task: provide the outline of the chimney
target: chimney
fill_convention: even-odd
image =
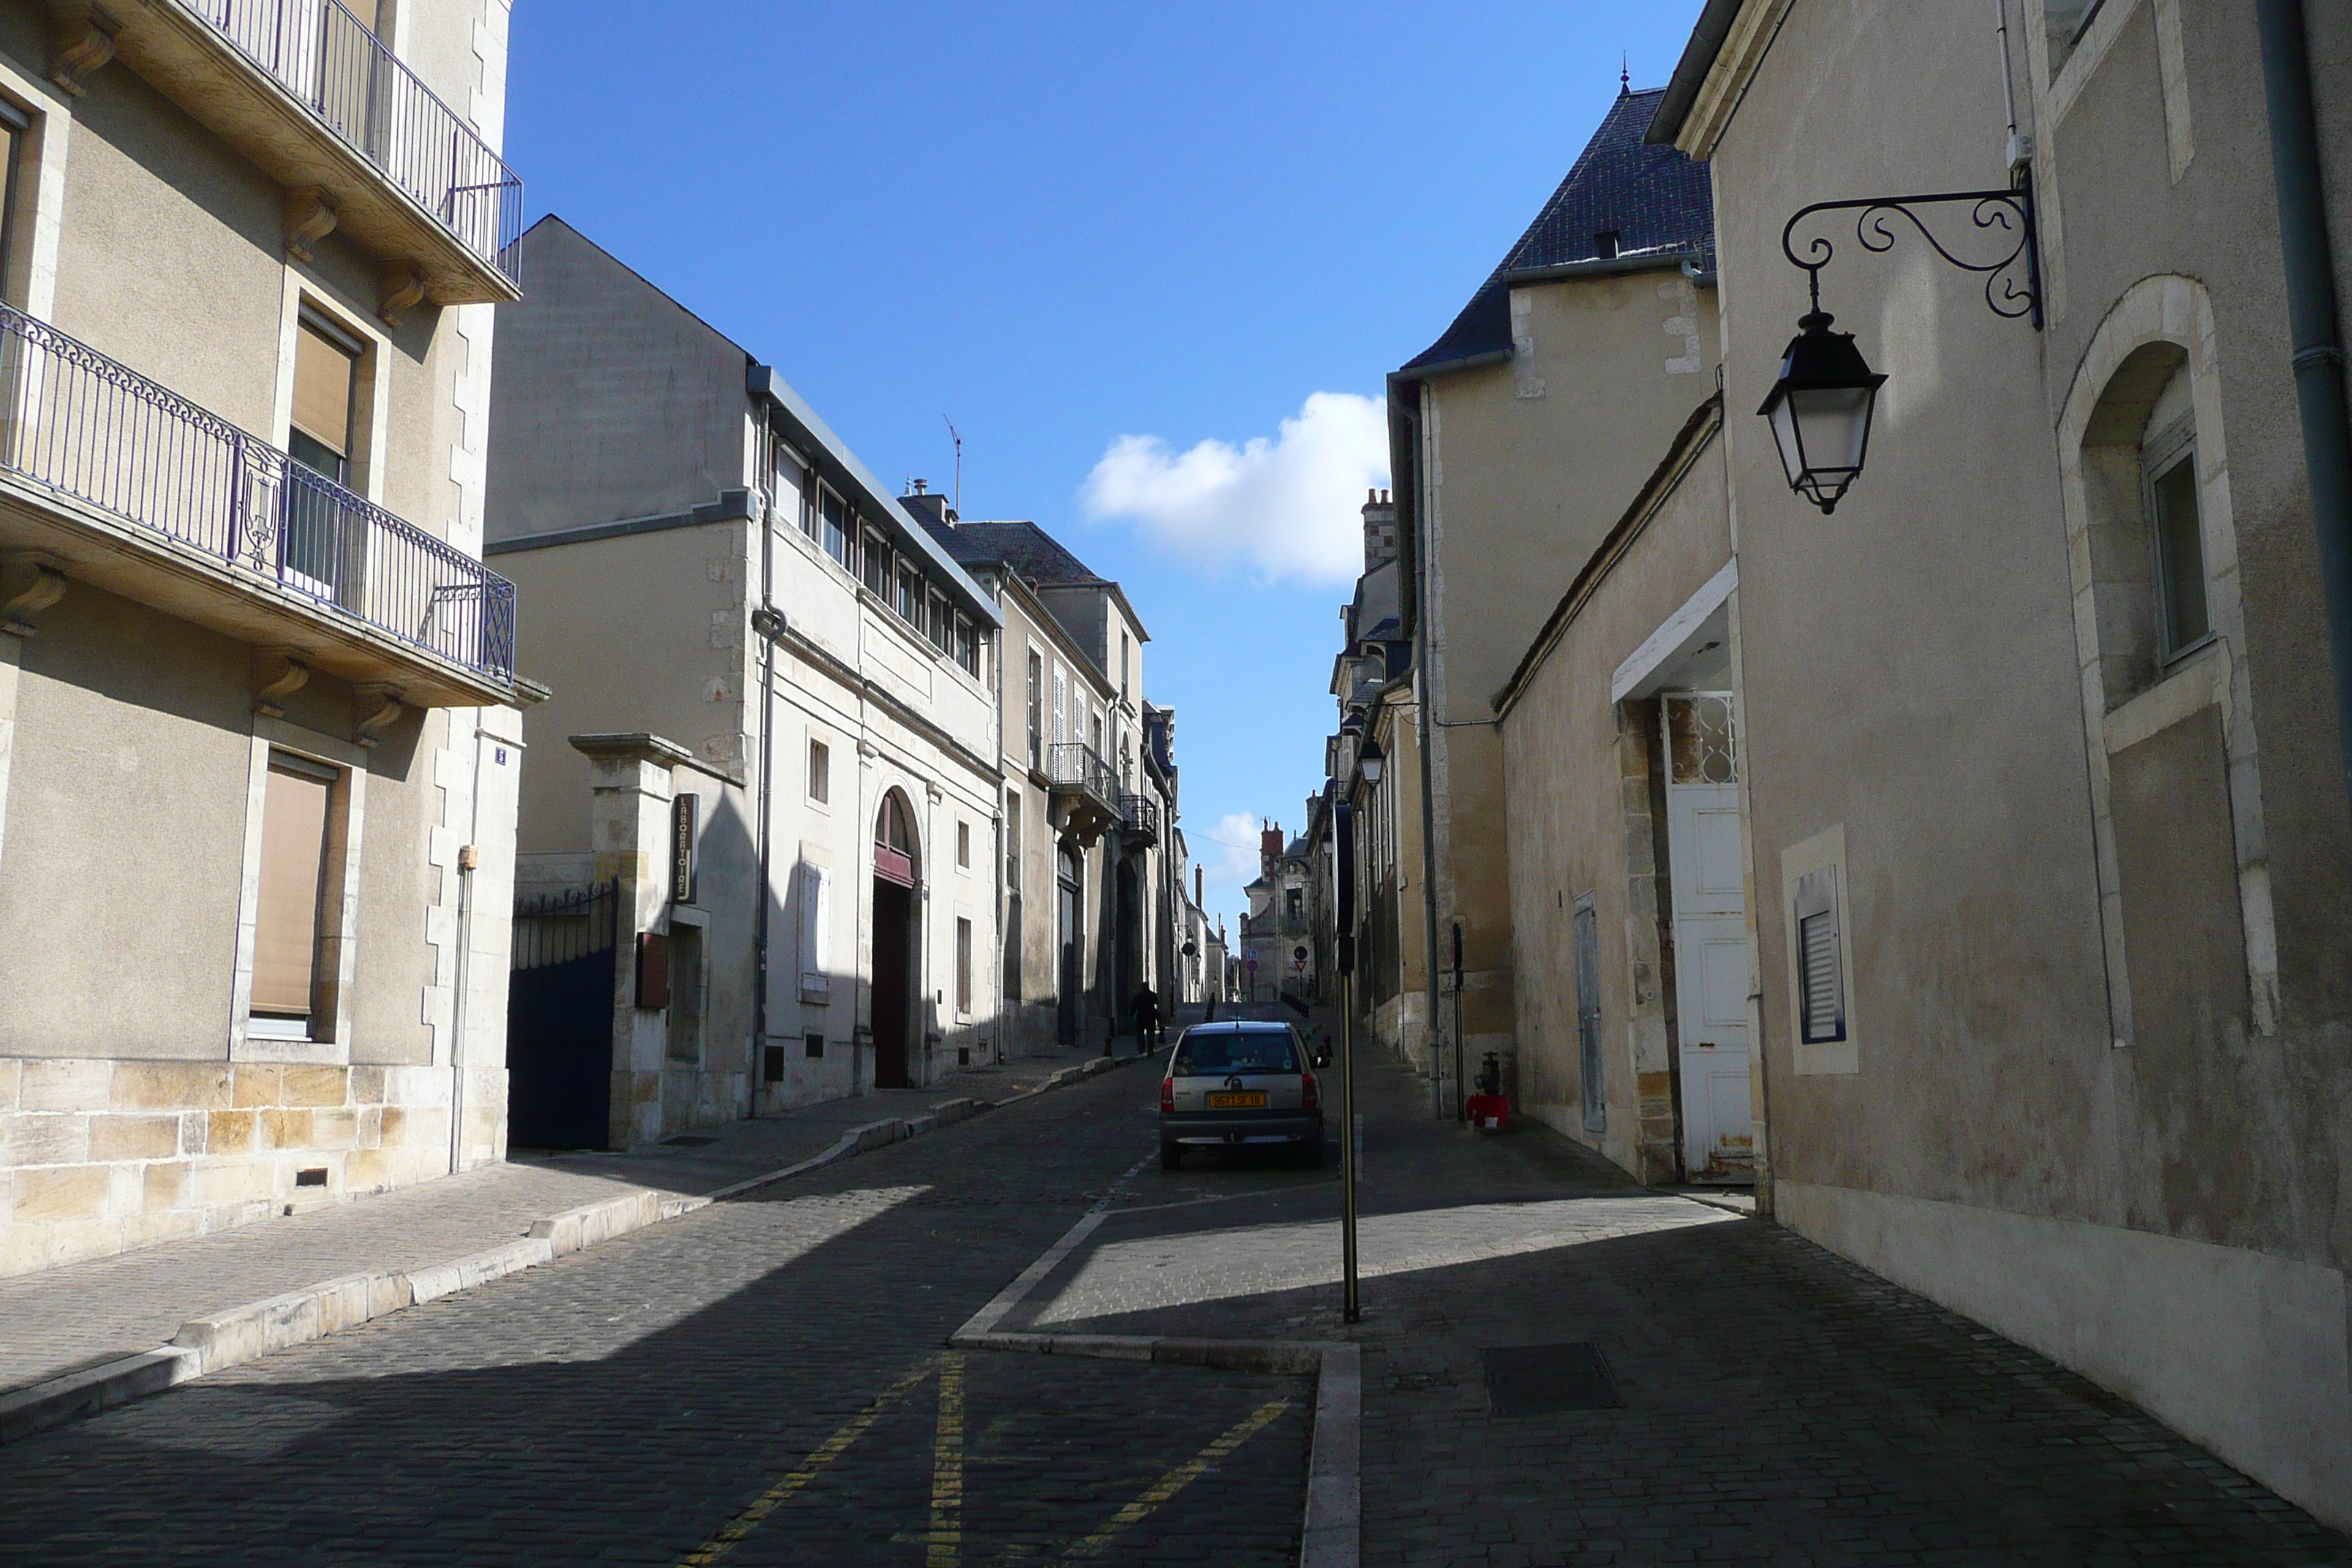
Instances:
[[[1262,818],[1265,823],[1261,835],[1262,874],[1271,878],[1284,850],[1284,840],[1280,826]]]
[[[1364,538],[1364,569],[1367,574],[1397,558],[1399,553],[1396,511],[1389,491],[1376,489],[1368,491],[1368,500],[1362,509]]]
[[[944,495],[929,492],[925,479],[914,479],[909,481],[908,492],[898,499],[903,509],[919,523],[934,530],[950,528],[959,521],[958,514],[949,504],[949,498]]]

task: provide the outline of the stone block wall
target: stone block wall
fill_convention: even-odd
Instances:
[[[79,1059],[0,1059],[0,1276],[16,1275],[224,1227],[440,1176],[448,1171],[450,1076],[446,1068]],[[467,1117],[499,1128],[504,1125],[504,1072],[470,1073]],[[300,1184],[303,1172],[323,1173],[322,1183]]]

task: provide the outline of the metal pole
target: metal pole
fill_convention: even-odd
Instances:
[[[1340,1102],[1343,1194],[1343,1321],[1351,1324],[1360,1321],[1358,1289],[1357,1173],[1353,1080],[1352,1036],[1353,973],[1344,971],[1340,974],[1341,1017],[1340,1022],[1341,1090]]]
[[[2256,16],[2260,34],[2292,341],[2292,363],[2298,399],[2320,578],[2335,683],[2344,783],[2352,790],[2352,426],[2348,426],[2344,363],[2303,7],[2299,0],[2257,0]]]

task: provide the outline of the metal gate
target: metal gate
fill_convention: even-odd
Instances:
[[[508,1050],[510,1148],[604,1148],[609,1142],[618,887],[614,880],[586,889],[519,900],[513,915]]]

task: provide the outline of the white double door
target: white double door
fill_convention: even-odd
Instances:
[[[1738,761],[1728,692],[1664,693],[1661,705],[1675,950],[1677,1062],[1682,1093],[1683,1156],[1687,1178],[1696,1181],[1751,1181],[1754,1169],[1748,1037],[1748,966]]]

